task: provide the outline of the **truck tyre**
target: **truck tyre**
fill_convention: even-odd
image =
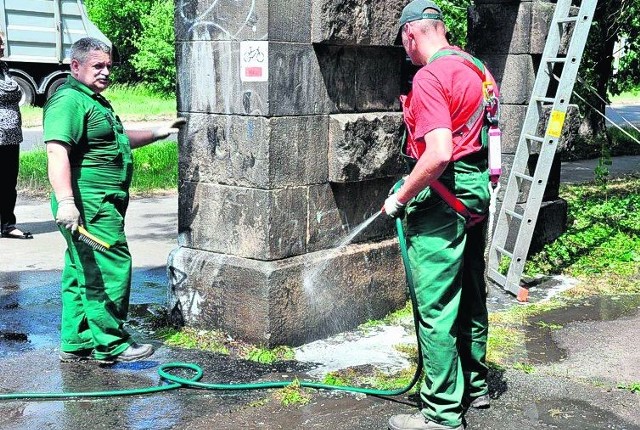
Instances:
[[[30,83],[26,80],[17,76],[12,77],[20,87],[22,91],[22,97],[19,103],[20,106],[27,105],[34,105],[35,101],[35,90]]]
[[[46,94],[46,98],[47,100],[54,94],[57,89],[67,81],[67,79],[66,75],[63,77],[61,77],[54,80],[50,83],[47,89]]]

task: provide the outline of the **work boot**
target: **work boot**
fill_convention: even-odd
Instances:
[[[418,412],[414,414],[401,414],[392,416],[389,420],[388,427],[389,430],[464,430],[463,424],[456,427],[450,427],[427,420],[421,412]]]
[[[469,407],[477,409],[486,409],[490,408],[490,396],[487,394],[478,397],[474,399],[469,403]]]
[[[92,349],[86,349],[72,352],[66,352],[61,350],[59,353],[59,358],[61,362],[78,362],[88,360],[92,358],[91,353],[92,355]]]
[[[97,360],[101,363],[107,364],[111,364],[117,362],[129,362],[139,360],[151,356],[154,352],[154,347],[150,344],[142,344],[132,343],[129,347],[122,352],[116,356]]]

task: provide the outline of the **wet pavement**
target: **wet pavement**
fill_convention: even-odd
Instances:
[[[204,370],[203,383],[245,383],[259,381],[317,380],[327,371],[370,363],[372,369],[391,370],[403,365],[403,358],[393,351],[393,344],[413,340],[413,334],[402,326],[379,327],[363,333],[346,333],[323,342],[306,345],[297,350],[298,360],[265,365],[206,352],[166,347],[139,322],[167,303],[165,261],[177,242],[177,195],[132,200],[126,226],[134,261],[131,330],[139,340],[152,342],[159,349],[149,360],[103,367],[94,363],[59,363],[58,354],[60,310],[59,283],[63,246],[45,201],[20,198],[17,210],[19,225],[34,232],[35,238],[29,241],[0,239],[0,250],[5,257],[0,260],[0,393],[102,391],[162,386],[158,371],[161,364],[178,361],[198,364]],[[490,384],[492,408],[467,413],[468,429],[523,430],[529,429],[610,430],[640,430],[640,395],[621,388],[640,383],[639,297],[629,296],[605,300],[596,299],[564,311],[553,311],[530,325],[525,350],[518,353],[536,368],[533,373],[513,369],[492,370]],[[390,414],[415,412],[416,397],[403,395],[389,399],[344,392],[311,390],[310,404],[284,407],[272,396],[276,390],[203,390],[183,388],[154,394],[90,399],[45,401],[39,400],[0,400],[0,429],[351,429],[355,430],[384,429]],[[531,294],[532,299],[543,300],[551,290],[558,291],[572,284],[570,279],[541,280]],[[493,310],[519,305],[509,295],[492,289],[488,303]]]

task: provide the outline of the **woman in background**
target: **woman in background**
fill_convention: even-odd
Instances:
[[[4,61],[0,61],[0,217],[1,237],[6,238],[29,239],[33,237],[30,232],[24,232],[16,227],[16,218],[14,212],[17,194],[16,189],[19,166],[19,144],[23,141],[21,126],[21,117],[19,105],[22,95],[21,89],[9,74],[8,66]],[[0,57],[4,57],[5,37],[0,32]]]

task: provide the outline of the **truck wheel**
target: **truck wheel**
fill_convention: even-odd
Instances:
[[[22,97],[19,103],[20,106],[27,105],[34,105],[35,101],[35,90],[29,82],[21,77],[15,76],[13,78],[20,87],[22,91]]]
[[[67,81],[67,79],[66,75],[62,77],[56,79],[50,83],[47,89],[46,94],[46,98],[47,100],[54,94],[57,89]]]

